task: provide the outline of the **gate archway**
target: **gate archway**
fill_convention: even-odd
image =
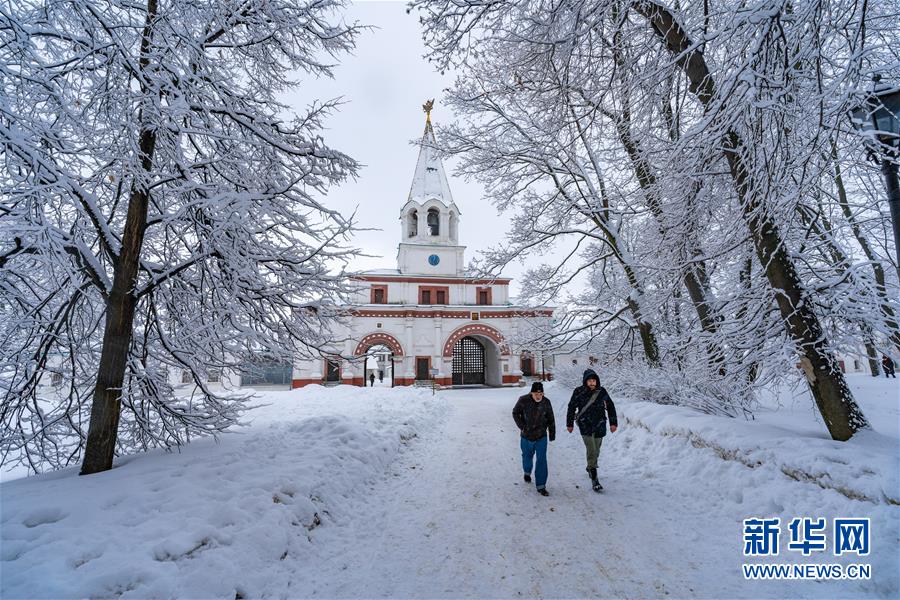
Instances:
[[[362,358],[361,364],[362,368],[362,378],[353,378],[356,385],[366,386],[370,384],[370,375],[375,374],[379,384],[384,384],[384,378],[388,378],[388,384],[393,388],[395,383],[395,358],[402,359],[404,354],[400,343],[394,336],[381,331],[371,333],[363,337],[357,345],[353,355]]]
[[[452,358],[452,385],[485,385],[485,349],[481,342],[470,336],[465,336],[454,343]]]

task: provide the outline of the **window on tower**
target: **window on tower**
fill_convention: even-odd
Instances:
[[[429,305],[433,304],[438,305],[445,305],[448,303],[449,293],[449,286],[419,286],[419,304],[425,305]]]
[[[438,210],[434,208],[428,210],[427,217],[427,223],[429,235],[433,236],[437,236],[440,234],[439,229],[440,229],[439,225],[440,215]]]
[[[385,304],[387,301],[387,285],[373,285],[371,289],[371,296],[370,300],[372,304]]]

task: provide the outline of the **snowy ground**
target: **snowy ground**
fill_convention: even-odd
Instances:
[[[2,534],[1,597],[383,597],[897,597],[900,557],[897,419],[900,388],[895,381],[851,377],[851,385],[875,428],[845,445],[830,441],[806,404],[780,395],[780,410],[762,410],[755,422],[730,420],[616,398],[621,415],[619,432],[606,438],[601,454],[601,477],[607,492],[597,496],[586,487],[581,439],[564,431],[565,390],[547,387],[559,420],[558,439],[550,447],[550,498],[543,498],[521,480],[516,429],[509,414],[519,389],[439,391],[402,389],[314,388],[265,394],[271,405],[259,410],[251,427],[216,444],[202,440],[178,454],[153,453],[123,461],[110,473],[78,478],[73,470],[0,484]],[[780,516],[785,523],[795,516],[872,518],[871,581],[748,582],[741,575],[743,518]],[[809,558],[783,550],[776,562],[848,562],[829,555]]]

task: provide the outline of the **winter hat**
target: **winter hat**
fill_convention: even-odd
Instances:
[[[595,379],[599,386],[599,377],[593,369],[586,369],[583,374],[583,380],[582,378],[583,385],[586,385],[589,379]]]
[[[531,392],[542,392],[544,391],[542,382],[532,382]]]

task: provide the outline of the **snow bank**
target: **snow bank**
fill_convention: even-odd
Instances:
[[[424,390],[312,386],[289,392],[268,392],[260,396],[265,405],[247,415],[251,426],[215,441],[203,439],[188,446],[179,454],[156,452],[121,459],[112,471],[82,478],[72,469],[0,484],[2,511],[2,563],[0,593],[4,598],[121,597],[242,597],[266,595],[304,595],[303,590],[290,590],[293,571],[303,567],[304,559],[315,543],[318,526],[339,518],[358,489],[383,477],[389,464],[408,441],[439,421],[446,408]]]
[[[786,597],[831,595],[835,597],[897,597],[900,581],[897,566],[900,556],[900,445],[897,435],[898,380],[873,379],[865,376],[848,376],[848,382],[874,429],[858,433],[848,442],[832,441],[804,388],[772,390],[753,420],[707,415],[687,408],[631,401],[610,389],[619,414],[620,431],[604,439],[601,468],[615,462],[615,472],[627,473],[629,487],[635,478],[664,483],[672,506],[697,509],[696,521],[708,532],[717,518],[733,528],[722,559],[735,563],[729,572],[738,573],[741,556],[737,547],[743,518],[780,517],[785,525],[795,517],[855,518],[868,516],[872,523],[872,554],[863,561],[873,564],[873,578],[864,582],[829,582],[828,592],[814,586],[780,582],[758,583],[732,582],[739,595]],[[804,562],[799,553],[781,553],[778,562]],[[684,544],[704,544],[704,537],[686,532]],[[849,562],[845,557],[835,558],[828,553],[819,562]],[[549,388],[547,392],[561,398],[569,388]],[[713,542],[721,548],[722,538],[713,538]],[[564,415],[564,407],[557,407],[558,417]]]
[[[628,404],[626,421],[658,435],[682,437],[698,448],[709,448],[722,459],[736,461],[750,468],[771,466],[794,479],[812,482],[823,488],[834,490],[850,498],[881,504],[900,505],[900,483],[898,479],[897,462],[900,450],[896,439],[871,431],[860,432],[848,442],[837,442],[825,437],[814,437],[799,434],[788,426],[777,426],[765,423],[705,415],[683,408],[639,402]]]
[[[739,462],[752,469],[769,464],[793,479],[812,482],[823,488],[837,491],[848,497],[876,503],[900,505],[900,440],[898,434],[900,387],[897,379],[884,379],[855,374],[846,377],[856,400],[873,426],[872,430],[860,432],[847,443],[831,440],[805,383],[791,387],[788,383],[764,389],[752,420],[720,416],[697,411],[689,401],[686,406],[635,401],[628,402],[627,421],[654,434],[685,439],[697,448],[708,448],[724,459]],[[581,384],[577,366],[571,366],[562,383],[571,386],[576,376]],[[615,393],[614,381],[608,389],[617,403],[623,395]],[[635,393],[630,387],[625,395]]]

